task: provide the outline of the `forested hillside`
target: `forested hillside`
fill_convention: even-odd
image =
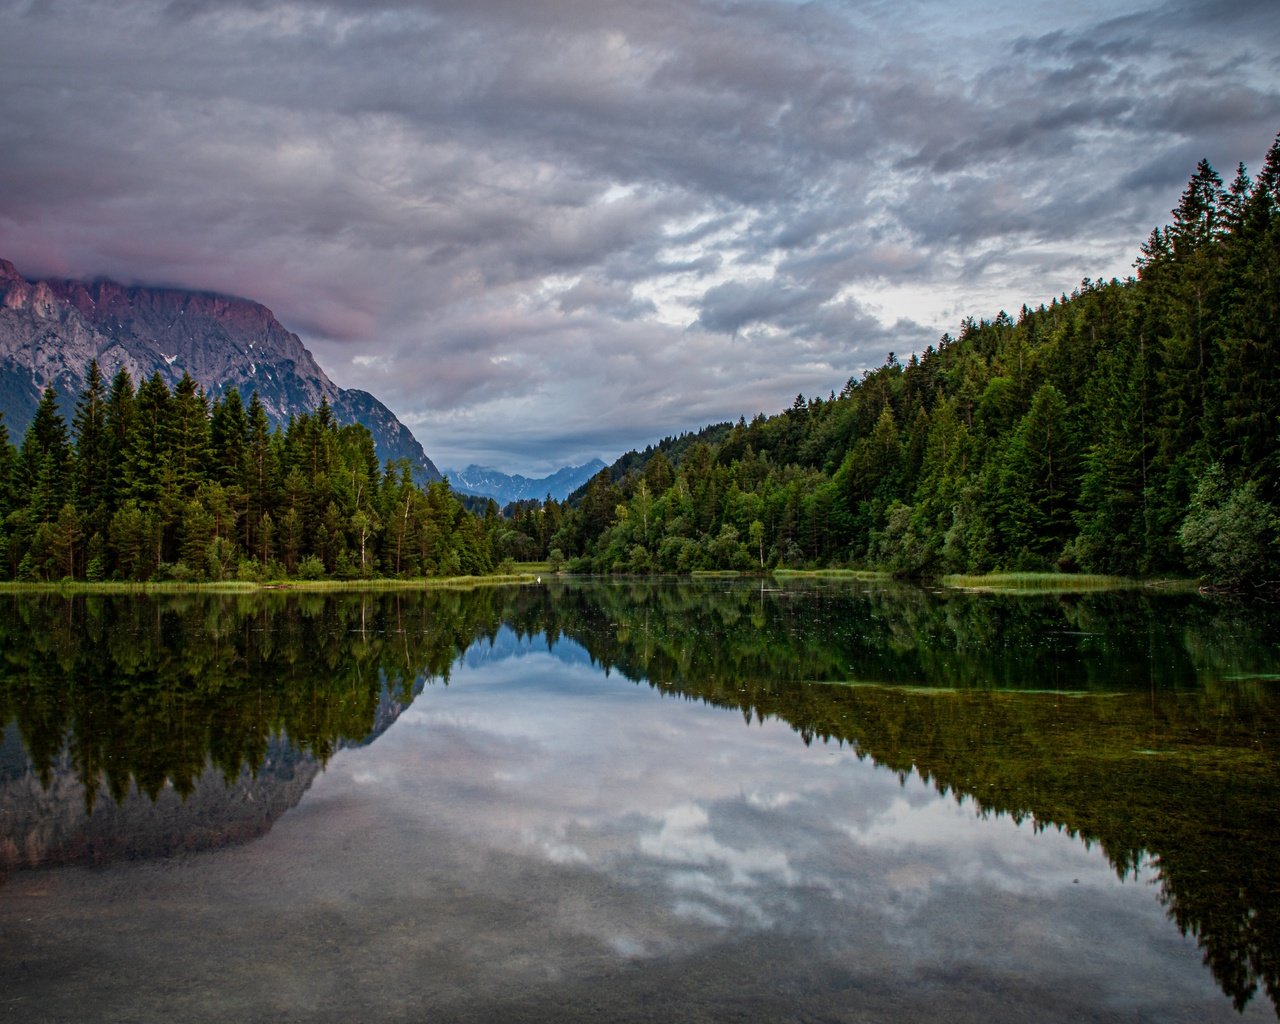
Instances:
[[[1280,146],[1276,140],[1255,183],[1241,165],[1229,185],[1202,161],[1173,211],[1173,223],[1150,233],[1130,280],[1084,283],[1045,306],[963,323],[959,333],[903,363],[894,357],[825,398],[797,398],[791,409],[688,442],[630,454],[596,476],[571,505],[519,508],[513,522],[525,553],[558,553],[579,569],[635,572],[841,564],[886,568],[907,577],[973,570],[1053,568],[1128,574],[1193,572],[1227,585],[1278,579],[1277,514],[1280,483]]]
[[[213,400],[236,390],[245,403],[255,391],[272,424],[285,425],[291,415],[314,412],[324,398],[338,423],[361,423],[371,431],[380,459],[408,459],[418,481],[440,480],[440,473],[409,430],[376,397],[364,391],[337,387],[298,336],[290,331],[264,305],[246,298],[169,287],[127,286],[111,280],[25,279],[10,262],[0,257],[0,404],[11,432],[23,434],[33,418],[45,386],[59,389],[59,410],[69,419],[91,361],[96,360],[105,377],[125,368],[137,384],[158,373],[171,390],[188,374]]]
[[[1189,572],[1229,586],[1280,581],[1280,145],[1277,138],[1255,183],[1241,165],[1229,186],[1202,160],[1166,226],[1150,233],[1128,281],[1090,282],[1041,307],[963,323],[958,334],[901,363],[895,356],[825,398],[800,396],[781,414],[713,426],[622,457],[566,502],[521,502],[500,518],[493,503],[472,515],[442,482],[418,488],[403,465],[380,466],[367,429],[336,424],[327,403],[274,431],[257,400],[245,407],[236,392],[211,403],[188,376],[172,392],[157,374],[137,387],[123,370],[108,386],[93,364],[68,429],[50,389],[17,449],[0,425],[0,569],[8,578],[272,578],[283,575],[402,576],[485,572],[499,560],[547,558],[578,571],[638,573],[838,565],[884,568],[906,577],[1005,568],[1148,574]]]
[[[55,391],[47,387],[31,425],[17,450],[8,441],[0,420],[0,567],[7,579],[158,579],[201,580],[439,575],[488,572],[492,566],[492,524],[499,520],[492,502],[486,519],[467,512],[443,481],[416,487],[408,461],[379,463],[370,431],[359,425],[338,425],[324,399],[316,411],[291,417],[286,429],[272,428],[256,393],[246,408],[235,390],[211,404],[189,375],[171,391],[157,373],[137,387],[124,369],[107,384],[93,362],[69,429],[59,410]]]

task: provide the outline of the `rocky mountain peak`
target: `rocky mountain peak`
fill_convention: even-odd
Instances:
[[[51,383],[62,393],[69,411],[91,360],[96,359],[107,378],[123,367],[139,382],[157,372],[172,387],[186,372],[213,397],[235,389],[247,400],[255,391],[271,419],[280,423],[327,400],[340,422],[360,422],[372,431],[380,459],[407,458],[421,479],[439,479],[439,473],[409,430],[373,395],[336,386],[296,335],[283,326],[266,306],[248,299],[202,291],[120,284],[109,279],[27,281],[8,260],[0,260],[0,403],[11,435],[20,436],[36,407],[42,388]]]

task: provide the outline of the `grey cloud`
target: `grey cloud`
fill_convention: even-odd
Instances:
[[[656,306],[649,300],[635,298],[630,289],[602,282],[583,279],[561,294],[556,303],[561,312],[571,313],[583,310],[591,310],[614,316],[620,320],[628,321],[656,312]]]
[[[1221,88],[1208,92],[1198,88],[1188,88],[1184,85],[1150,106],[1147,121],[1175,131],[1185,136],[1203,138],[1237,125],[1251,126],[1265,119],[1274,112],[1280,90],[1273,89],[1269,92],[1224,82]]]
[[[1235,32],[1242,28],[1257,33],[1259,43],[1266,37],[1266,33],[1280,29],[1280,9],[1268,0],[1175,0],[1160,8],[1160,15],[1177,25],[1212,32],[1220,31]]]
[[[994,153],[1002,159],[1013,159],[1023,153],[1032,158],[1051,159],[1062,155],[1063,149],[1073,144],[1076,131],[1086,127],[1092,130],[1114,126],[1131,108],[1131,102],[1121,97],[1100,102],[1083,100],[1036,113],[1030,117],[1023,115],[1025,104],[1000,112],[1008,116],[992,118],[993,124],[977,133],[933,151],[922,152],[904,165],[924,164],[934,172],[946,174],[967,170],[976,166],[987,167]]]
[[[1049,5],[996,4],[981,15],[933,0],[905,4],[582,0],[239,0],[59,0],[0,9],[0,254],[35,274],[99,275],[236,292],[263,301],[306,340],[340,384],[371,389],[419,427],[437,462],[468,446],[489,453],[479,461],[521,471],[527,460],[614,455],[620,443],[784,406],[797,390],[824,392],[864,367],[940,333],[957,310],[983,316],[1124,268],[1203,154],[1221,168],[1257,163],[1280,123],[1275,74],[1280,28],[1274,3],[1084,4],[1046,16]]]
[[[1033,37],[1021,37],[1014,42],[1012,49],[1017,55],[1031,54],[1041,58],[1048,57],[1068,58],[1077,62],[1098,64],[1102,58],[1118,58],[1129,60],[1149,54],[1155,46],[1150,30],[1151,20],[1164,17],[1154,10],[1146,10],[1107,20],[1091,26],[1087,32],[1077,34],[1058,29]]]
[[[1194,168],[1196,162],[1201,154],[1194,143],[1183,143],[1172,147],[1164,148],[1153,158],[1136,167],[1122,178],[1120,184],[1124,189],[1153,191],[1167,194],[1171,200],[1177,198],[1171,190],[1186,182],[1189,177],[1188,167]]]
[[[858,355],[858,337],[814,338],[802,347],[753,345],[744,337],[670,328],[659,330],[636,320],[606,336],[600,316],[566,317],[551,311],[521,327],[521,337],[537,339],[522,345],[531,373],[518,381],[505,402],[489,391],[476,406],[466,401],[455,407],[439,380],[425,379],[421,386],[431,391],[438,411],[411,424],[430,450],[458,451],[467,460],[492,465],[497,450],[510,449],[531,462],[539,452],[562,451],[569,462],[582,461],[602,451],[614,453],[703,425],[776,410],[781,403],[778,394],[825,393],[848,378],[850,361],[858,357],[868,364],[881,362],[888,347],[905,352],[912,347],[878,336]],[[501,352],[501,336],[483,342],[485,352]],[[597,397],[609,410],[605,416],[585,397]]]
[[[695,325],[704,330],[736,335],[745,325],[768,322],[793,316],[798,309],[809,309],[830,297],[817,289],[801,287],[772,280],[755,282],[729,282],[709,289],[699,302],[700,313]]]

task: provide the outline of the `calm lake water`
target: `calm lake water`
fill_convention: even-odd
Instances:
[[[755,582],[700,583],[570,582],[458,592],[101,598],[0,597],[0,1019],[19,1021],[1274,1021],[1280,999],[1280,636],[1275,613],[1184,595],[983,596],[848,584]]]

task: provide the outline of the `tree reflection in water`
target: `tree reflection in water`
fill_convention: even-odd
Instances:
[[[462,591],[155,597],[6,597],[0,619],[0,722],[6,729],[0,766],[0,867],[144,855],[244,839],[263,832],[298,799],[335,749],[375,739],[428,681],[446,681],[458,656],[509,626],[521,637],[572,638],[604,669],[679,696],[788,722],[804,741],[836,741],[902,776],[912,772],[979,810],[1069,832],[1101,847],[1122,878],[1147,864],[1158,878],[1169,916],[1198,942],[1219,986],[1242,1009],[1261,986],[1280,1007],[1280,776],[1280,633],[1271,614],[1183,595],[977,596],[860,585],[569,583]],[[142,813],[152,801],[170,817]]]

